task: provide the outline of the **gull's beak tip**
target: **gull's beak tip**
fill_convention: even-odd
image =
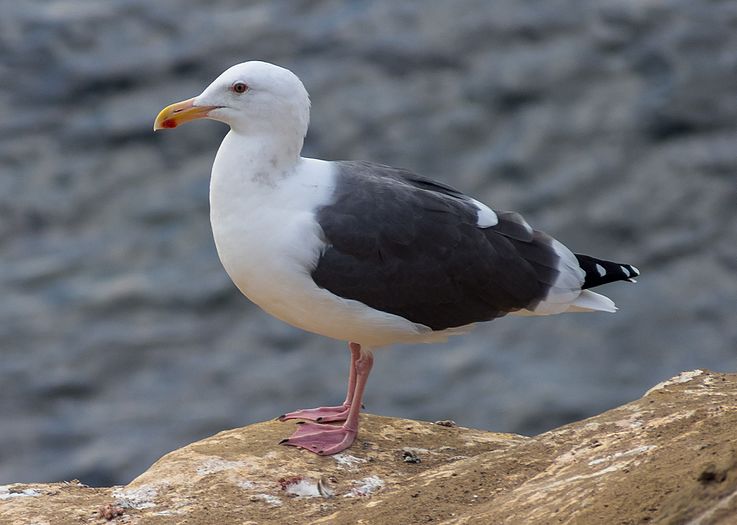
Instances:
[[[194,106],[194,97],[168,106],[161,110],[154,121],[153,130],[156,131],[163,129],[170,129],[175,128],[181,124],[193,120],[207,117],[208,113],[215,107],[211,106]]]

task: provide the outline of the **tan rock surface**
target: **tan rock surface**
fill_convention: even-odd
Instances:
[[[359,523],[371,524],[456,523],[578,523],[585,524],[688,523],[696,524],[737,523],[737,376],[698,371],[687,372],[650,390],[643,398],[595,417],[530,438],[413,421],[365,415],[358,441],[347,453],[325,458],[275,444],[290,433],[294,423],[267,422],[221,433],[168,454],[126,487],[89,488],[73,483],[0,486],[0,524],[69,524],[92,523],[164,524]]]

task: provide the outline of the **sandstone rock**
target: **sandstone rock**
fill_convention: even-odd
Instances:
[[[294,425],[272,421],[227,431],[167,454],[127,486],[91,489],[75,482],[0,486],[0,521],[3,525],[103,523],[107,521],[134,524],[219,524],[316,523],[339,524],[489,523],[532,524],[564,523],[583,524],[688,523],[701,525],[737,523],[737,376],[694,370],[680,375],[651,389],[640,399],[597,416],[531,438],[365,414],[358,442],[346,453],[324,458],[276,444]],[[406,461],[407,454],[420,461]]]

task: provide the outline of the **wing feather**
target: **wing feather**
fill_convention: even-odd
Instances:
[[[327,245],[311,274],[315,283],[337,295],[360,301],[375,309],[399,315],[413,322],[440,330],[492,319],[520,309],[532,308],[545,298],[557,279],[559,258],[554,249],[552,238],[531,229],[520,215],[512,212],[498,212],[498,224],[483,228],[478,226],[478,209],[471,198],[450,187],[404,170],[363,162],[340,162],[336,187],[332,202],[318,209],[316,218],[323,230]]]

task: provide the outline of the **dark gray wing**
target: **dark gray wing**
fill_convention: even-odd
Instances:
[[[360,301],[375,309],[391,313],[438,330],[489,320],[522,308],[531,308],[543,299],[558,273],[556,269],[558,258],[547,235],[531,230],[518,214],[497,212],[499,223],[491,228],[480,228],[477,224],[478,209],[470,198],[450,187],[403,170],[365,162],[339,162],[333,202],[318,209],[315,216],[324,233],[327,245],[311,275],[317,285],[339,296]]]

